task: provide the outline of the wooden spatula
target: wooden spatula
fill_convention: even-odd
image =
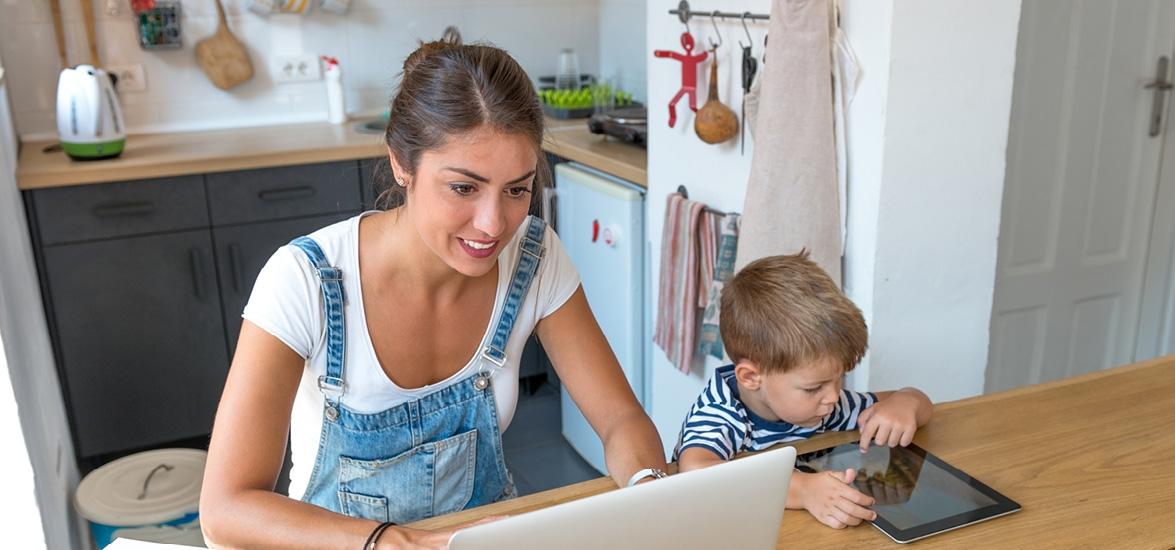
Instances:
[[[213,84],[224,91],[249,80],[253,75],[254,71],[244,46],[228,29],[225,13],[220,0],[214,0],[219,14],[219,25],[215,34],[198,42],[195,49],[198,61],[203,70]]]

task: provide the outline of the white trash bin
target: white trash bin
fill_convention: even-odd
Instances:
[[[81,481],[75,495],[75,504],[80,514],[88,520],[97,548],[102,549],[118,537],[151,541],[203,546],[198,517],[199,497],[207,454],[204,450],[174,448],[149,451],[127,456],[106,464],[90,473]]]

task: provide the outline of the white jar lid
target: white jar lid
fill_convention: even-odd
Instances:
[[[207,453],[202,450],[177,448],[148,451],[120,458],[93,471],[80,482],[75,495],[76,506],[80,514],[90,521],[111,526],[132,526],[151,525],[169,522],[198,511],[200,492]]]

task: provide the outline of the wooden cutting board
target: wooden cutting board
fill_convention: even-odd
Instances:
[[[229,31],[224,10],[219,0],[215,0],[219,18],[219,25],[215,34],[198,42],[195,49],[198,62],[212,83],[222,90],[227,90],[249,80],[253,75],[253,68],[244,45]]]

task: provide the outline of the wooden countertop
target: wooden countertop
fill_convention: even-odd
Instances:
[[[934,418],[916,437],[914,442],[1022,504],[1022,511],[916,542],[918,548],[1175,548],[1175,467],[1175,357],[1175,355],[1059,381],[937,405]],[[789,510],[785,515],[777,547],[831,548],[888,547],[893,544],[883,533],[867,525],[837,531],[821,525],[803,510]],[[517,514],[615,489],[611,479],[602,478],[505,502],[418,522],[413,527],[434,528],[455,525],[493,514]],[[796,445],[801,453],[856,439],[856,432],[825,434]]]
[[[43,152],[53,141],[22,143],[17,174],[18,187],[22,190],[194,174],[378,157],[387,153],[380,134],[361,133],[355,130],[357,121],[343,125],[321,123],[162,134],[137,134],[128,136],[125,150],[119,158],[97,161],[73,161],[62,152]],[[563,121],[549,120],[544,150],[647,187],[647,154],[645,149],[589,133],[584,120]]]

